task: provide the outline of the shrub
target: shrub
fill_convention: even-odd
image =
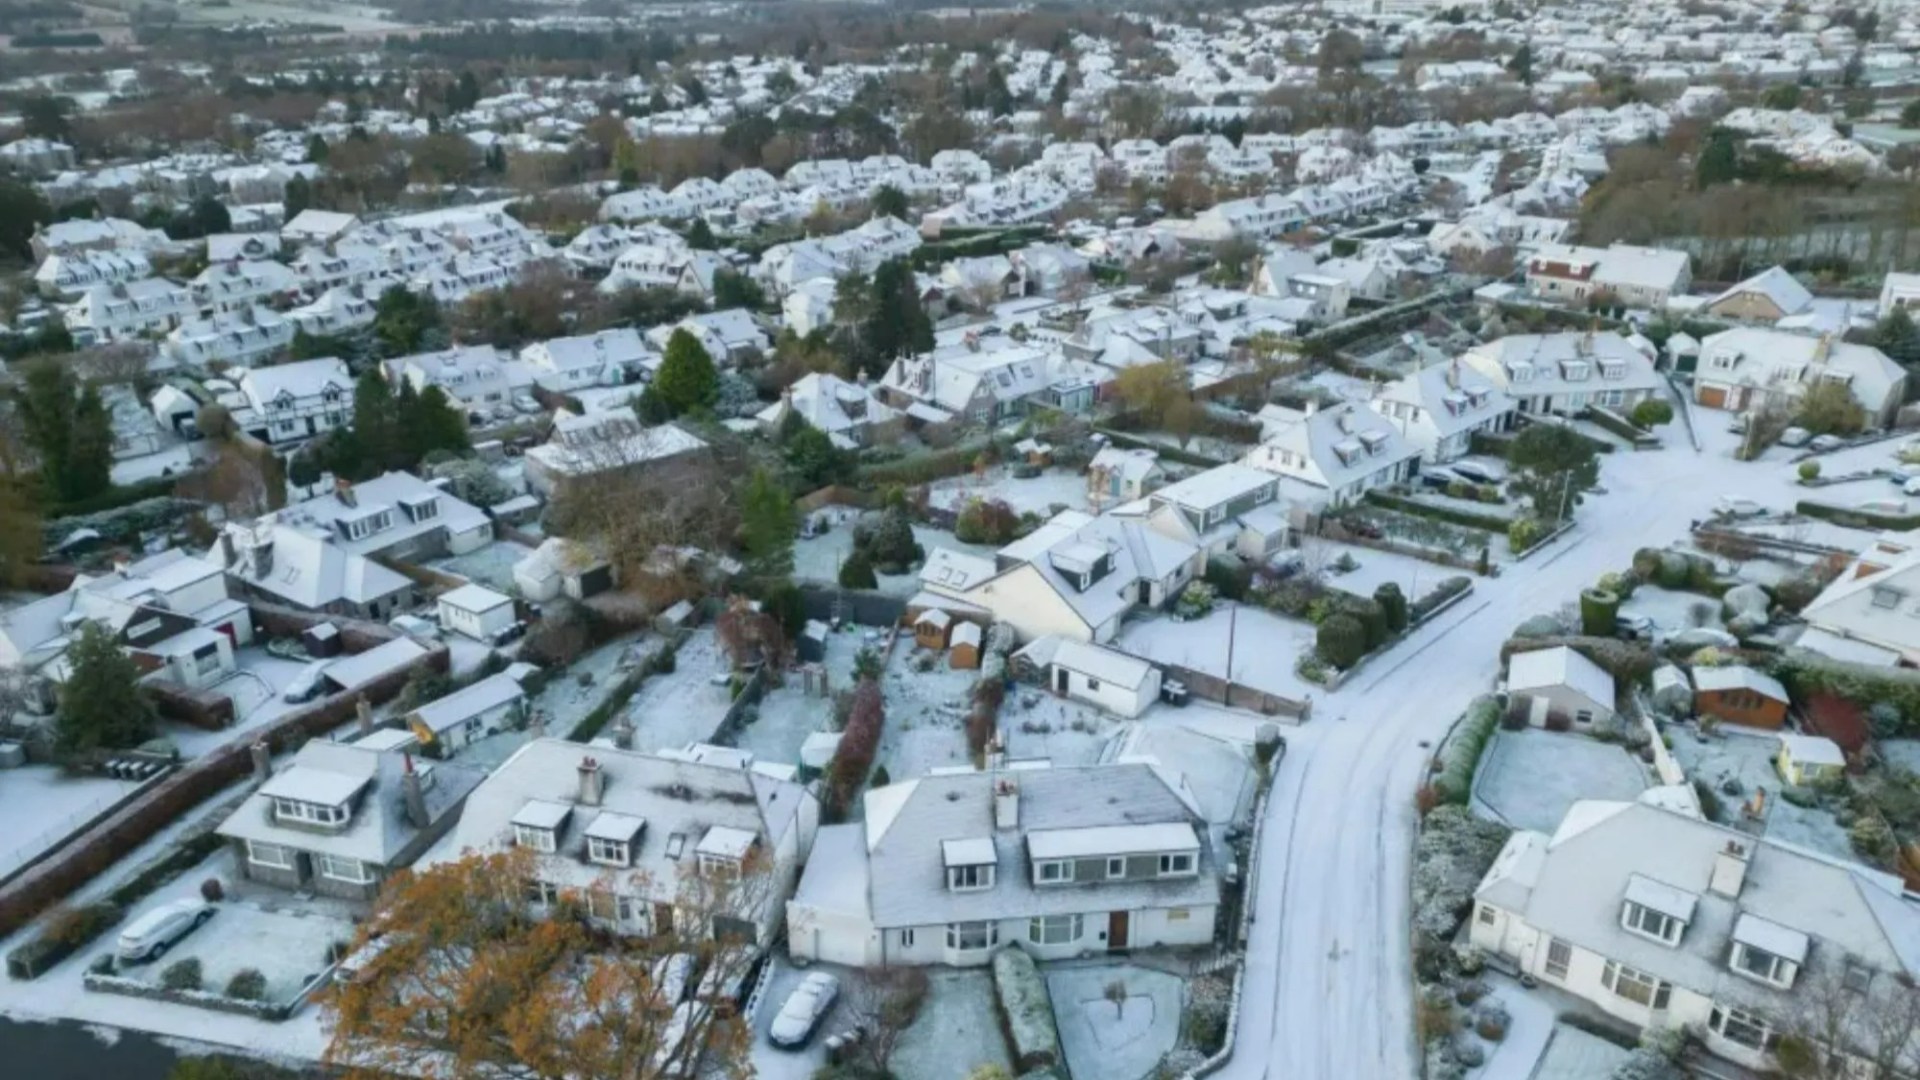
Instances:
[[[1544,530],[1538,519],[1529,516],[1514,519],[1507,528],[1509,547],[1517,555],[1523,553],[1538,542]]]
[[[219,878],[207,878],[200,884],[200,892],[203,899],[210,903],[218,903],[224,899],[224,888]]]
[[[1321,623],[1316,634],[1316,652],[1322,660],[1336,668],[1343,670],[1353,667],[1367,652],[1367,630],[1360,620],[1351,614],[1341,613],[1331,616]]]
[[[855,549],[841,566],[838,576],[838,582],[841,587],[847,589],[868,590],[878,588],[878,582],[871,560],[864,549]]]
[[[1671,422],[1674,417],[1674,411],[1667,401],[1656,398],[1649,398],[1637,404],[1632,411],[1630,418],[1635,425],[1644,429],[1648,429]]]
[[[1808,460],[1800,464],[1797,471],[1800,481],[1809,482],[1818,478],[1821,472],[1821,463],[1816,460]]]
[[[1374,591],[1373,600],[1385,617],[1389,634],[1398,634],[1406,629],[1409,621],[1409,607],[1406,597],[1395,582],[1385,582]]]
[[[229,981],[226,988],[226,996],[244,1000],[261,1000],[265,997],[266,981],[264,976],[258,969],[248,968],[235,973]]]
[[[160,977],[160,985],[171,990],[199,991],[203,985],[202,965],[198,959],[190,957],[176,961],[163,970]]]
[[[872,679],[862,679],[854,690],[848,720],[835,754],[827,768],[826,805],[836,821],[842,818],[867,777],[879,744],[885,719],[884,704],[879,686]]]
[[[1176,605],[1176,611],[1181,617],[1190,619],[1202,617],[1210,612],[1215,604],[1217,593],[1212,585],[1202,580],[1196,580],[1188,583],[1182,591]]]
[[[1462,806],[1440,806],[1423,820],[1415,847],[1412,887],[1415,908],[1413,922],[1416,942],[1443,943],[1452,938],[1471,905],[1473,892],[1505,843],[1510,831],[1499,824],[1475,818]]]
[[[1471,578],[1464,576],[1455,576],[1442,580],[1431,590],[1412,604],[1409,610],[1410,621],[1416,623],[1424,620],[1443,603],[1471,588],[1473,584]]]
[[[61,907],[48,917],[43,935],[46,940],[65,948],[77,948],[94,940],[120,917],[120,909],[110,904],[92,904],[79,907]]]
[[[954,529],[955,538],[964,543],[1004,545],[1014,539],[1020,526],[1019,516],[1002,500],[973,499],[958,515]]]
[[[1390,635],[1388,619],[1380,604],[1372,599],[1341,594],[1340,613],[1350,615],[1362,625],[1365,633],[1366,651],[1370,652],[1381,647],[1388,639]]]
[[[1480,1067],[1485,1061],[1485,1052],[1479,1044],[1470,1040],[1463,1039],[1456,1044],[1454,1048],[1455,1059],[1460,1065],[1470,1069]]]
[[[1591,588],[1581,591],[1579,602],[1582,632],[1588,635],[1603,637],[1613,634],[1620,601],[1618,596],[1602,588]]]
[[[1474,772],[1500,720],[1502,711],[1497,700],[1490,695],[1477,698],[1469,706],[1463,717],[1437,755],[1441,768],[1432,783],[1440,802],[1456,805],[1465,805],[1470,795]]]

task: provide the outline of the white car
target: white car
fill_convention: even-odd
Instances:
[[[833,975],[822,972],[812,972],[807,975],[789,996],[769,1027],[769,1039],[775,1046],[786,1049],[798,1049],[805,1045],[837,999],[839,982]]]
[[[1765,507],[1752,499],[1733,496],[1721,496],[1716,506],[1716,513],[1723,517],[1739,518],[1756,517],[1765,513]]]
[[[185,898],[158,907],[137,919],[120,934],[117,943],[117,955],[122,961],[137,962],[153,960],[164,954],[171,946],[211,918],[215,910],[212,905],[197,899]]]
[[[1908,503],[1902,499],[1869,499],[1855,504],[1854,509],[1862,512],[1890,516],[1905,516],[1908,512]],[[1908,492],[1916,494],[1920,492]]]
[[[696,958],[690,953],[673,953],[659,959],[652,966],[651,977],[658,991],[657,999],[661,1008],[679,1005],[687,995],[696,964]]]
[[[324,672],[330,664],[331,660],[317,660],[310,663],[297,674],[284,688],[281,695],[284,700],[291,703],[302,703],[310,700],[322,693],[325,685],[323,679]]]
[[[1803,428],[1795,426],[1786,428],[1779,436],[1778,441],[1781,445],[1792,447],[1799,447],[1805,445],[1813,439],[1812,433]]]
[[[1505,470],[1487,463],[1470,459],[1452,462],[1450,467],[1452,471],[1472,482],[1484,484],[1500,484],[1506,482],[1507,476]]]
[[[1838,449],[1844,445],[1846,441],[1837,436],[1828,434],[1814,437],[1809,444],[1812,450],[1823,452],[1827,452]]]

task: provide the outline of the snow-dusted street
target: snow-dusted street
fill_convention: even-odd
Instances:
[[[1409,948],[1409,861],[1415,818],[1413,799],[1427,756],[1472,696],[1490,689],[1497,674],[1499,645],[1519,621],[1565,604],[1603,572],[1625,567],[1636,549],[1685,539],[1690,521],[1706,517],[1720,495],[1733,494],[1788,508],[1801,493],[1780,450],[1753,464],[1733,461],[1719,424],[1703,424],[1704,450],[1695,452],[1676,422],[1660,451],[1608,454],[1602,463],[1606,494],[1590,497],[1573,532],[1532,559],[1478,584],[1473,598],[1439,617],[1336,693],[1317,695],[1311,723],[1287,731],[1288,751],[1274,782],[1258,870],[1257,904],[1233,1058],[1218,1075],[1230,1078],[1407,1077],[1417,1075]],[[1830,470],[1886,457],[1885,446],[1835,454]]]

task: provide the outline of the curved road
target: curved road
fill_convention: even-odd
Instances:
[[[1718,496],[1734,491],[1773,506],[1792,505],[1791,471],[1780,458],[1752,465],[1733,462],[1711,432],[1705,453],[1695,453],[1677,423],[1666,434],[1683,445],[1652,452],[1611,454],[1603,460],[1604,495],[1591,496],[1579,512],[1579,528],[1498,579],[1477,581],[1475,593],[1326,698],[1315,701],[1312,722],[1288,733],[1288,748],[1269,799],[1235,1053],[1219,1075],[1234,1080],[1302,1080],[1416,1077],[1412,1016],[1408,894],[1415,791],[1431,749],[1472,697],[1491,688],[1497,675],[1499,645],[1519,621],[1567,604],[1604,572],[1626,568],[1635,549],[1683,539],[1692,520],[1706,517]]]

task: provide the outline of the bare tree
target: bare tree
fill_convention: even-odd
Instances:
[[[874,1074],[880,1076],[890,1075],[889,1064],[902,1037],[915,1023],[929,990],[929,979],[924,969],[910,966],[876,967],[865,968],[855,983],[844,1007],[847,1020],[863,1034],[857,1052]]]
[[[1902,976],[1874,970],[1845,957],[1832,957],[1819,972],[1802,972],[1792,995],[1797,1011],[1785,1020],[1776,1054],[1782,1073],[1809,1080],[1891,1080],[1912,1075],[1920,1065],[1920,991]]]

